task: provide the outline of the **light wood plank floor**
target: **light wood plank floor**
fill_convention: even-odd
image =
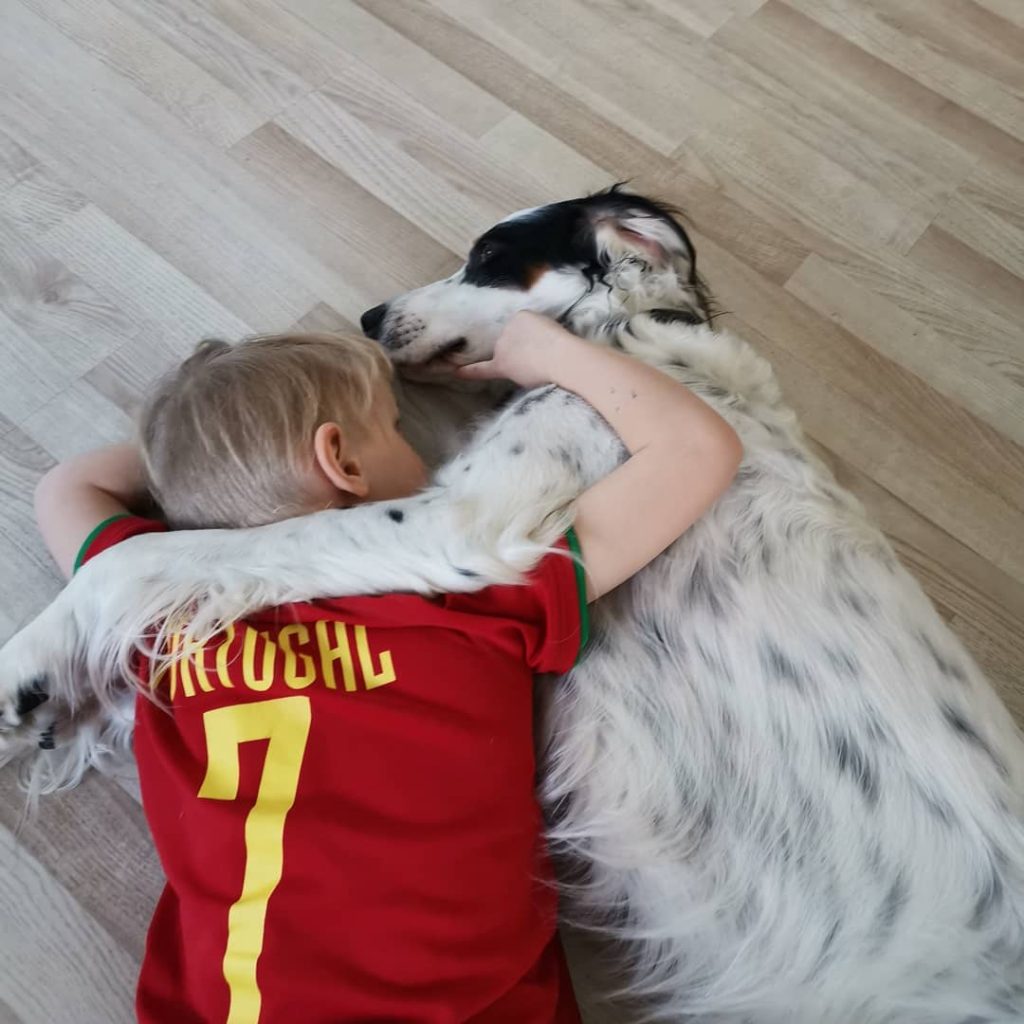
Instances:
[[[770,357],[811,436],[892,537],[898,551],[1019,715],[1024,716],[1024,184],[1024,4],[1019,0],[1,0],[0,14],[0,640],[53,596],[59,582],[32,528],[30,493],[37,476],[58,458],[124,436],[146,383],[202,336],[345,323],[385,296],[450,272],[476,233],[509,211],[624,180],[686,208],[703,268],[733,327]],[[94,778],[68,798],[51,800],[15,840],[22,804],[10,773],[0,773],[0,955],[0,1023],[102,1024],[130,1020],[134,974],[160,875],[130,783]]]

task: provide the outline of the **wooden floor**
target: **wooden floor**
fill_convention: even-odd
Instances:
[[[1018,0],[171,0],[0,0],[0,640],[52,597],[59,583],[32,528],[33,481],[58,458],[126,435],[138,397],[150,380],[202,336],[351,322],[382,297],[449,273],[475,234],[509,211],[624,180],[686,208],[703,269],[728,316],[723,320],[770,357],[808,430],[892,537],[900,553],[1021,718],[1024,714],[1024,4]],[[129,1020],[135,972],[160,875],[130,783],[95,778],[68,798],[51,800],[15,840],[22,804],[10,773],[0,773],[0,1024],[106,1024]]]

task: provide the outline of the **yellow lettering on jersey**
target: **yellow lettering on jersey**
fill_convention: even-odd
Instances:
[[[360,665],[366,690],[371,690],[392,682],[396,679],[390,650],[386,650],[379,653],[380,671],[375,670],[369,645],[366,627],[361,625],[353,626]]]
[[[261,1016],[262,1000],[256,968],[263,949],[268,904],[282,877],[286,817],[294,804],[311,723],[311,703],[309,697],[295,696],[223,706],[202,715],[207,749],[207,769],[198,796],[202,799],[233,801],[238,798],[240,779],[240,748],[244,743],[268,739],[256,799],[246,817],[244,831],[245,865],[240,896],[227,913],[227,940],[221,968],[231,997],[226,1024],[257,1024]]]
[[[195,680],[201,690],[205,692],[212,692],[214,688],[209,679],[205,663],[205,651],[204,646],[195,640],[187,631],[184,637],[184,645],[185,655],[182,661],[182,669],[183,675],[190,672],[190,664],[195,670]],[[188,680],[191,684],[191,675]]]
[[[286,626],[280,630],[277,640],[284,656],[283,678],[286,685],[292,689],[303,689],[312,684],[315,678],[315,671],[312,658],[305,654],[297,654],[292,646],[292,637],[296,638],[298,644],[304,646],[309,643],[310,637],[308,627],[304,624],[298,623]],[[298,669],[299,661],[302,665],[301,674]]]
[[[186,697],[191,697],[195,695],[195,691],[188,654],[183,652],[178,662],[179,676],[181,681],[183,692]]]
[[[176,632],[171,635],[170,642],[170,656],[173,660],[171,678],[171,699],[173,700],[177,689],[176,682],[180,680],[183,696],[192,698],[195,694],[195,690],[187,656],[183,648],[183,639],[180,633]]]
[[[228,668],[228,658],[231,645],[236,637],[236,626],[231,622],[223,635],[223,639],[217,650],[215,657],[215,664],[218,680],[223,687],[234,688]]]
[[[331,689],[337,689],[334,667],[335,662],[341,662],[344,685],[346,692],[354,692],[356,688],[356,681],[346,625],[344,622],[319,620],[315,625],[316,635],[325,685]],[[329,636],[333,632],[333,645]]]
[[[245,626],[243,636],[242,671],[243,681],[248,688],[260,692],[268,690],[274,682],[274,662],[277,648],[265,632],[258,632],[250,626]],[[255,653],[257,637],[262,637],[264,641],[263,656],[261,660],[260,674],[256,676]]]
[[[304,690],[319,680],[327,689],[339,689],[338,666],[344,691],[352,694],[359,689],[355,658],[366,692],[394,682],[397,677],[390,650],[373,651],[366,626],[334,620],[320,620],[313,624],[293,623],[283,627],[272,637],[268,631],[259,631],[248,625],[229,625],[215,647],[212,667],[207,658],[210,649],[195,641],[190,632],[170,632],[167,641],[168,654],[150,685],[154,690],[169,675],[171,701],[180,693],[187,698],[216,691],[217,686],[235,688],[230,673],[231,648],[241,628],[239,668],[243,684],[250,690],[265,692],[281,682],[291,690]],[[276,673],[278,649],[282,654],[282,672]]]

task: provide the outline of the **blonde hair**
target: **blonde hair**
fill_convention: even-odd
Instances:
[[[302,484],[313,462],[313,436],[320,423],[336,421],[351,438],[365,437],[376,396],[392,374],[390,364],[380,347],[355,334],[284,334],[253,338],[234,345],[218,340],[204,340],[184,363],[161,381],[146,403],[140,421],[142,451],[152,493],[172,526],[180,528],[258,526],[311,510]]]

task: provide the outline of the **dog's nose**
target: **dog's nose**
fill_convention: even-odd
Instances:
[[[364,312],[361,317],[361,327],[364,333],[370,338],[375,339],[379,339],[380,329],[387,312],[387,304],[383,303]]]

